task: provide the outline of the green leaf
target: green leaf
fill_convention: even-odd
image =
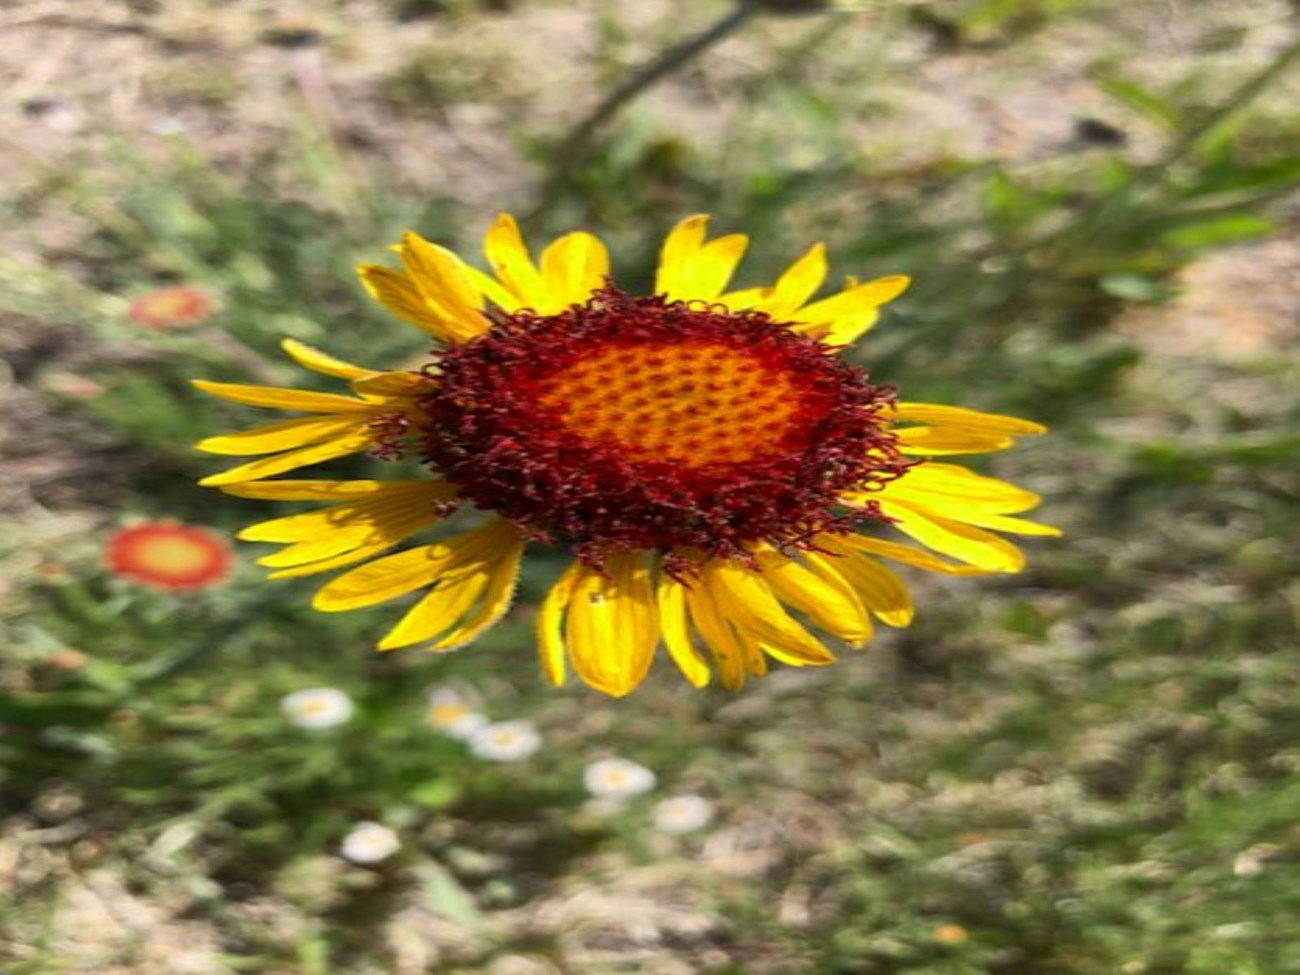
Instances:
[[[1125,78],[1101,78],[1097,85],[1103,91],[1116,101],[1126,105],[1137,113],[1171,130],[1177,129],[1182,121],[1177,105],[1146,88]]]
[[[1276,223],[1264,217],[1252,214],[1237,214],[1215,218],[1168,230],[1161,236],[1165,243],[1176,248],[1194,250],[1266,236],[1276,229]]]
[[[454,780],[444,778],[430,780],[420,783],[412,788],[408,794],[410,801],[429,809],[440,809],[445,808],[455,802],[461,795],[462,789]]]
[[[1181,123],[1181,117],[1177,107],[1167,100],[1132,81],[1119,78],[1107,78],[1098,80],[1099,87],[1106,93],[1129,108],[1169,129],[1177,129]]]
[[[426,861],[415,867],[415,872],[420,879],[428,907],[436,913],[452,921],[471,927],[481,927],[484,919],[471,895],[445,867],[433,861]]]
[[[1006,171],[999,171],[992,174],[983,184],[982,190],[985,207],[991,219],[1005,232],[1015,233],[1031,223],[1047,209],[1041,197],[1019,184]]]
[[[1107,294],[1128,301],[1152,304],[1163,303],[1173,297],[1176,289],[1161,279],[1132,272],[1116,272],[1101,276],[1098,282],[1100,289]]]

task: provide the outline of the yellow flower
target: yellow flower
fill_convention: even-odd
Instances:
[[[532,258],[512,217],[501,215],[485,236],[491,275],[412,233],[396,248],[402,267],[362,266],[361,279],[378,302],[434,339],[429,365],[419,372],[382,372],[355,366],[290,340],[285,351],[304,367],[349,381],[351,396],[209,382],[199,388],[237,402],[313,414],[200,443],[209,452],[262,456],[202,481],[244,498],[328,502],[328,507],[254,524],[239,537],[287,546],[259,560],[279,579],[353,566],[319,590],[313,605],[323,612],[351,610],[422,593],[378,646],[387,649],[422,643],[442,652],[473,641],[506,613],[527,543],[563,547],[575,557],[542,600],[536,623],[542,668],[552,683],[562,684],[570,667],[591,687],[621,697],[640,684],[661,644],[692,685],[703,686],[715,672],[728,689],[766,672],[769,657],[793,666],[827,665],[834,657],[810,625],[856,648],[870,639],[875,622],[905,627],[914,612],[908,589],[886,561],[953,575],[1017,572],[1025,562],[1019,549],[996,533],[1055,536],[1057,530],[1016,517],[1040,501],[1033,493],[940,458],[1001,450],[1044,428],[1029,421],[956,407],[901,401],[837,354],[875,324],[881,307],[909,285],[902,275],[858,282],[817,300],[828,272],[824,247],[816,244],[768,287],[726,290],[748,242],[741,234],[708,239],[704,215],[683,219],[664,241],[653,296],[632,297],[613,285],[606,248],[592,234],[570,232]],[[266,478],[367,450],[416,457],[431,471],[427,479],[381,481]],[[491,513],[468,528],[389,553],[446,517],[459,505]]]

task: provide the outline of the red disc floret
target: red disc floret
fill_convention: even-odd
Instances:
[[[763,540],[784,549],[807,547],[819,532],[847,530],[857,520],[882,517],[874,504],[849,511],[837,501],[846,490],[868,490],[900,475],[907,466],[880,412],[893,401],[892,389],[871,385],[864,370],[844,364],[834,348],[800,335],[763,313],[650,297],[631,297],[610,284],[562,313],[542,316],[526,310],[502,316],[484,335],[439,353],[427,372],[435,388],[422,398],[419,436],[425,461],[460,488],[466,498],[515,522],[538,540],[566,543],[581,558],[597,565],[605,553],[619,550],[696,551],[712,556],[743,556]]]

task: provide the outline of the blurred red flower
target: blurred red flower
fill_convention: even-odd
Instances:
[[[159,330],[190,328],[208,319],[216,311],[216,302],[212,295],[198,288],[188,285],[180,285],[147,292],[133,300],[126,313],[128,319],[137,324]]]
[[[155,588],[177,590],[205,588],[220,582],[229,574],[232,562],[231,550],[225,539],[206,529],[169,522],[152,522],[132,526],[119,531],[109,540],[105,555],[107,567],[114,574]]]

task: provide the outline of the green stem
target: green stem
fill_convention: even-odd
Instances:
[[[1158,188],[1164,183],[1173,167],[1201,147],[1203,143],[1286,72],[1300,56],[1300,40],[1296,40],[1265,68],[1244,82],[1219,105],[1210,111],[1176,141],[1158,161],[1138,171],[1130,183],[1097,207],[1074,220],[1027,243],[1022,251],[1029,252],[1049,247],[1068,237],[1093,241],[1095,229],[1126,219],[1127,213],[1142,193]]]
[[[530,216],[535,217],[549,206],[555,189],[567,179],[572,169],[583,161],[596,134],[607,123],[627,104],[653,85],[672,74],[702,53],[736,31],[761,11],[759,7],[741,3],[699,34],[663,52],[653,60],[636,71],[612,91],[572,128],[556,149],[550,177],[543,189],[541,202]]]
[[[1166,169],[1197,149],[1220,128],[1242,109],[1252,102],[1278,78],[1287,71],[1300,56],[1300,39],[1298,39],[1262,70],[1239,86],[1224,102],[1208,113],[1176,142],[1159,162],[1153,165],[1154,177],[1161,178]]]
[[[229,644],[234,637],[230,629],[217,625],[208,631],[206,635],[189,646],[169,656],[155,658],[137,667],[132,675],[133,687],[138,688],[165,681],[196,664]],[[282,597],[274,587],[264,586],[254,595],[224,614],[229,620],[253,619],[272,609]]]

